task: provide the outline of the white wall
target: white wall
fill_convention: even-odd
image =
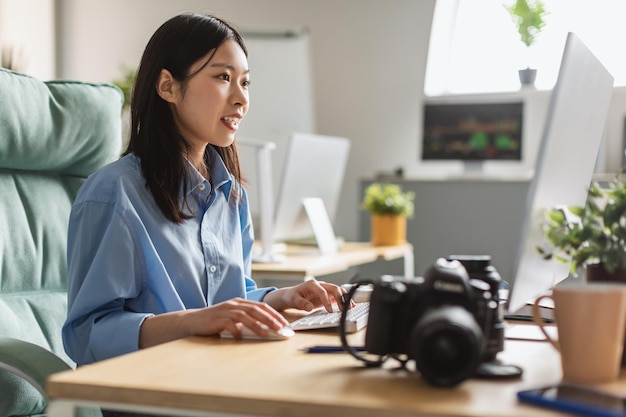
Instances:
[[[620,172],[623,165],[624,154],[625,130],[626,104],[626,87],[616,87],[614,89],[606,124],[605,131],[604,142],[600,151],[600,155],[601,159],[604,164],[602,171],[610,173],[615,173]]]
[[[0,46],[14,48],[16,55],[16,61],[19,65],[15,69],[29,74],[43,80],[54,78],[55,70],[54,52],[55,48],[54,13],[54,0],[0,0]]]
[[[446,173],[458,169],[453,165],[420,164],[418,160],[424,78],[431,21],[435,0],[386,0],[377,2],[361,0],[86,0],[27,0],[27,5],[35,2],[54,3],[56,15],[56,71],[56,77],[102,82],[121,77],[123,67],[136,67],[146,43],[156,28],[168,18],[182,11],[211,12],[230,21],[240,28],[266,28],[305,27],[310,30],[316,133],[349,137],[352,141],[351,154],[337,221],[337,233],[351,240],[358,237],[359,180],[372,177],[378,172],[403,167],[408,177]],[[618,172],[622,163],[623,118],[626,113],[626,90],[618,88],[615,92],[608,120],[599,166],[610,172]],[[542,123],[529,127],[529,131],[541,134]],[[34,19],[20,15],[19,19],[32,26]],[[16,4],[25,0],[0,0],[0,6],[5,3]],[[539,136],[534,134],[529,147],[534,148]],[[541,114],[532,117],[542,121]],[[2,22],[12,17],[5,14]],[[42,42],[42,49],[46,49],[47,42]]]
[[[357,0],[124,0],[58,0],[59,41],[58,77],[95,81],[109,81],[120,76],[120,67],[137,64],[146,43],[156,28],[168,18],[182,11],[211,12],[234,23],[238,27],[307,27],[310,31],[317,134],[349,137],[352,141],[352,149],[335,231],[349,239],[357,239],[357,212],[361,197],[358,193],[358,180],[381,170],[388,171],[398,166],[412,167],[416,164],[419,119],[428,43],[434,0],[388,0],[376,2]]]

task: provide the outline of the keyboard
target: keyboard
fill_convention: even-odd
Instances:
[[[331,314],[324,309],[316,310],[308,315],[294,321],[289,325],[295,331],[339,327],[341,318],[341,311],[334,305],[334,310]],[[349,310],[346,319],[346,333],[352,333],[360,330],[367,325],[369,310],[369,302],[356,303],[356,306]]]

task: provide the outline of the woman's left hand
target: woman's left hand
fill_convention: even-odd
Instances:
[[[282,288],[269,292],[263,300],[275,309],[279,311],[291,308],[310,311],[318,307],[322,306],[329,312],[333,312],[332,303],[334,302],[341,308],[343,305],[343,298],[346,294],[346,291],[338,285],[317,280],[313,278],[309,278],[296,286]]]

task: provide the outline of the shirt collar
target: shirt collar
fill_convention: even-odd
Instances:
[[[207,145],[209,157],[209,163],[210,175],[212,179],[212,185],[216,190],[221,189],[226,199],[229,199],[231,191],[233,179],[221,157],[211,145]],[[188,159],[187,161],[190,167],[188,179],[191,186],[186,195],[188,195],[201,185],[208,183],[208,182],[193,165]]]

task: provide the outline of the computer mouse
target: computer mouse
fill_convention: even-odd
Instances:
[[[267,336],[261,336],[256,333],[248,327],[242,327],[240,332],[241,334],[240,339],[256,340],[269,340],[273,341],[278,340],[285,340],[293,336],[295,333],[293,329],[287,326],[286,326],[276,331],[272,330],[268,330]],[[220,336],[226,338],[235,338],[229,331],[225,330],[220,332]]]

